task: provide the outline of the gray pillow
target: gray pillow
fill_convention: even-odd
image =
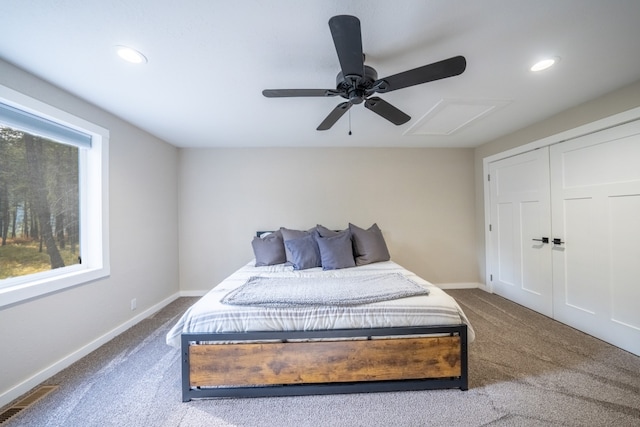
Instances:
[[[254,237],[252,241],[252,245],[256,261],[255,266],[265,266],[286,263],[286,257],[284,243],[282,235],[280,231],[275,231],[277,232],[270,233],[262,237]]]
[[[321,266],[321,260],[319,248],[314,234],[308,234],[303,237],[295,239],[285,240],[285,247],[291,254],[290,262],[292,263],[294,270],[302,270]]]
[[[279,231],[281,232],[284,242],[291,240],[300,238],[304,237],[308,235],[312,232],[315,232],[315,227],[307,231],[299,230],[288,229],[282,226]],[[291,265],[293,264],[291,252],[285,243],[285,248],[286,262]]]
[[[390,260],[390,256],[385,241],[379,228],[375,222],[369,229],[365,230],[350,223],[349,226],[352,236],[355,261],[356,265],[363,265]]]
[[[341,232],[329,229],[319,224],[315,227],[321,237],[327,237],[334,236],[338,235]]]
[[[331,270],[352,267],[356,266],[354,258],[352,242],[351,238],[351,234],[349,230],[345,230],[329,237],[325,237],[317,236],[316,238],[320,253],[322,266],[323,270]]]

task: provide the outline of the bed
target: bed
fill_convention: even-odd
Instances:
[[[325,269],[321,266],[299,269],[289,263],[262,265],[253,260],[236,271],[189,308],[166,336],[167,344],[181,349],[182,379],[182,398],[184,402],[196,398],[273,396],[456,388],[468,390],[467,348],[474,337],[474,331],[458,304],[445,292],[389,259],[338,269]],[[295,287],[305,289],[295,297],[283,296]],[[337,300],[319,305],[316,298],[333,298]],[[342,292],[346,296],[334,297]]]

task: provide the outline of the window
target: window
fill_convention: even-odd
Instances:
[[[5,124],[0,117],[0,260],[0,280],[22,276],[81,263],[81,249],[79,245],[79,147],[63,144]],[[0,102],[0,110],[8,107]]]
[[[0,307],[107,276],[109,272],[108,245],[108,210],[107,163],[108,131],[57,109],[4,87],[0,86]]]

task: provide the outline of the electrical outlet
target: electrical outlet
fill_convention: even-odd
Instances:
[[[136,310],[137,306],[137,302],[136,298],[133,298],[131,301],[131,311]]]

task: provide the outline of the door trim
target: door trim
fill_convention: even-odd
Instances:
[[[490,279],[490,268],[491,240],[489,237],[489,222],[491,217],[490,212],[490,187],[487,177],[489,173],[489,163],[509,157],[510,157],[540,148],[583,136],[640,119],[640,106],[632,109],[597,120],[532,142],[483,158],[483,171],[484,217],[485,261],[485,276],[486,290],[493,294],[493,286]]]

